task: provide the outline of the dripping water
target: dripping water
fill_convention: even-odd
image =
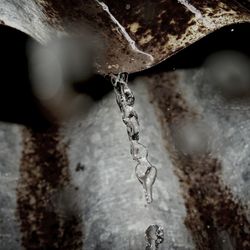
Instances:
[[[148,157],[148,150],[144,145],[139,142],[139,122],[137,113],[134,108],[134,104],[135,100],[134,96],[132,92],[128,86],[128,73],[119,73],[121,74],[111,76],[111,81],[113,85],[116,96],[116,100],[122,114],[122,119],[127,128],[127,131],[130,143],[130,151],[133,158],[137,163],[135,168],[135,172],[136,176],[143,187],[144,192],[147,203],[151,203],[153,199],[152,196],[152,187],[154,183],[156,178],[157,172],[156,168],[149,162]]]
[[[137,163],[135,168],[135,172],[136,176],[141,184],[142,184],[145,195],[146,202],[150,204],[153,200],[152,195],[152,188],[156,178],[157,174],[157,169],[149,162],[148,157],[148,150],[143,144],[139,142],[139,129],[140,127],[139,122],[138,115],[134,108],[135,97],[132,92],[128,86],[128,73],[120,73],[117,75],[112,75],[111,80],[114,90],[116,96],[116,100],[122,115],[122,119],[127,129],[127,133],[129,138],[130,144],[130,152],[133,158]],[[163,242],[164,236],[164,232],[162,227],[157,225],[150,225],[145,232],[146,246],[146,250],[157,250],[159,245]]]

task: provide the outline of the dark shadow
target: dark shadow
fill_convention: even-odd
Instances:
[[[13,123],[17,123],[35,127],[42,127],[47,126],[48,122],[41,113],[38,105],[33,96],[28,71],[28,62],[26,54],[26,49],[27,43],[31,38],[27,35],[15,29],[5,26],[0,25],[0,53],[1,57],[0,70],[0,120]]]
[[[101,99],[107,94],[113,90],[113,87],[109,79],[109,77],[104,77],[100,75],[91,75],[93,76],[86,81],[82,82],[73,83],[74,89],[77,93],[83,93],[88,95],[92,97],[93,100],[97,101]]]

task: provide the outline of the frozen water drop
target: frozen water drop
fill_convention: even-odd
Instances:
[[[147,203],[151,203],[153,201],[152,194],[152,188],[156,178],[157,172],[156,168],[153,166],[147,161],[142,161],[136,166],[135,173],[136,171],[136,176],[142,185],[145,193],[145,196]]]
[[[160,243],[161,244],[164,240],[164,232],[163,227],[156,225],[150,225],[145,232],[146,248],[146,250],[157,250]]]
[[[139,140],[139,124],[134,120],[137,120],[133,117],[131,118],[124,118],[123,121],[126,125],[127,126],[127,130],[129,138],[131,138],[133,140]]]
[[[148,154],[148,152],[145,146],[140,143],[137,141],[131,141],[131,153],[133,157],[133,159],[138,161],[139,160],[143,158],[147,158]]]
[[[143,186],[147,203],[152,203],[152,187],[155,181],[157,171],[155,167],[151,165],[147,158],[148,155],[147,148],[139,142],[139,131],[140,127],[137,113],[136,112],[133,107],[135,99],[134,96],[127,83],[128,81],[128,73],[119,73],[121,74],[111,76],[111,80],[116,96],[117,103],[119,107],[122,114],[122,120],[126,126],[129,139],[131,143],[131,154],[133,157],[138,163],[135,170],[137,178]]]
[[[138,163],[135,169],[136,175],[138,179],[141,183],[144,181],[142,180],[146,178],[147,171],[149,171],[149,168],[152,166],[146,161],[140,161],[140,163]]]
[[[124,90],[125,100],[126,98],[127,103],[129,106],[133,106],[134,104],[135,99],[133,94],[131,90],[127,87],[125,87]]]

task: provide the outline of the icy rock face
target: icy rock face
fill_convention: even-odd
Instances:
[[[16,218],[16,191],[17,183],[19,176],[19,169],[21,153],[22,148],[20,144],[21,140],[20,132],[18,126],[14,125],[1,123],[0,126],[0,249],[9,250],[20,249],[20,236],[18,224],[19,224]]]
[[[250,197],[248,176],[249,168],[249,140],[250,132],[249,128],[250,110],[250,61],[248,57],[238,52],[230,51],[225,51],[213,55],[208,59],[204,69],[194,72],[192,77],[189,73],[190,81],[194,78],[193,85],[196,90],[198,101],[201,105],[205,116],[209,117],[211,123],[217,131],[217,138],[218,142],[215,152],[223,163],[222,174],[225,182],[236,196],[241,199],[249,206],[249,201]]]

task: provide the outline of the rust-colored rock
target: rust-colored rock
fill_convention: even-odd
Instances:
[[[98,72],[106,74],[112,72],[136,72],[150,67],[160,62],[215,30],[227,25],[235,23],[249,22],[250,18],[250,14],[247,8],[250,5],[245,1],[221,1],[215,0],[205,1],[197,0],[188,2],[183,0],[175,1],[170,0],[156,1],[151,0],[143,1],[139,0],[133,1],[119,1],[109,0],[101,1],[97,0],[75,1],[41,0],[34,2],[23,0],[18,5],[14,2],[4,1],[0,3],[0,18],[8,25],[20,29],[41,42],[45,43],[55,36],[84,35],[87,28],[91,30],[94,35],[92,39],[104,45],[102,51],[100,51],[101,58],[97,58],[95,66]]]

